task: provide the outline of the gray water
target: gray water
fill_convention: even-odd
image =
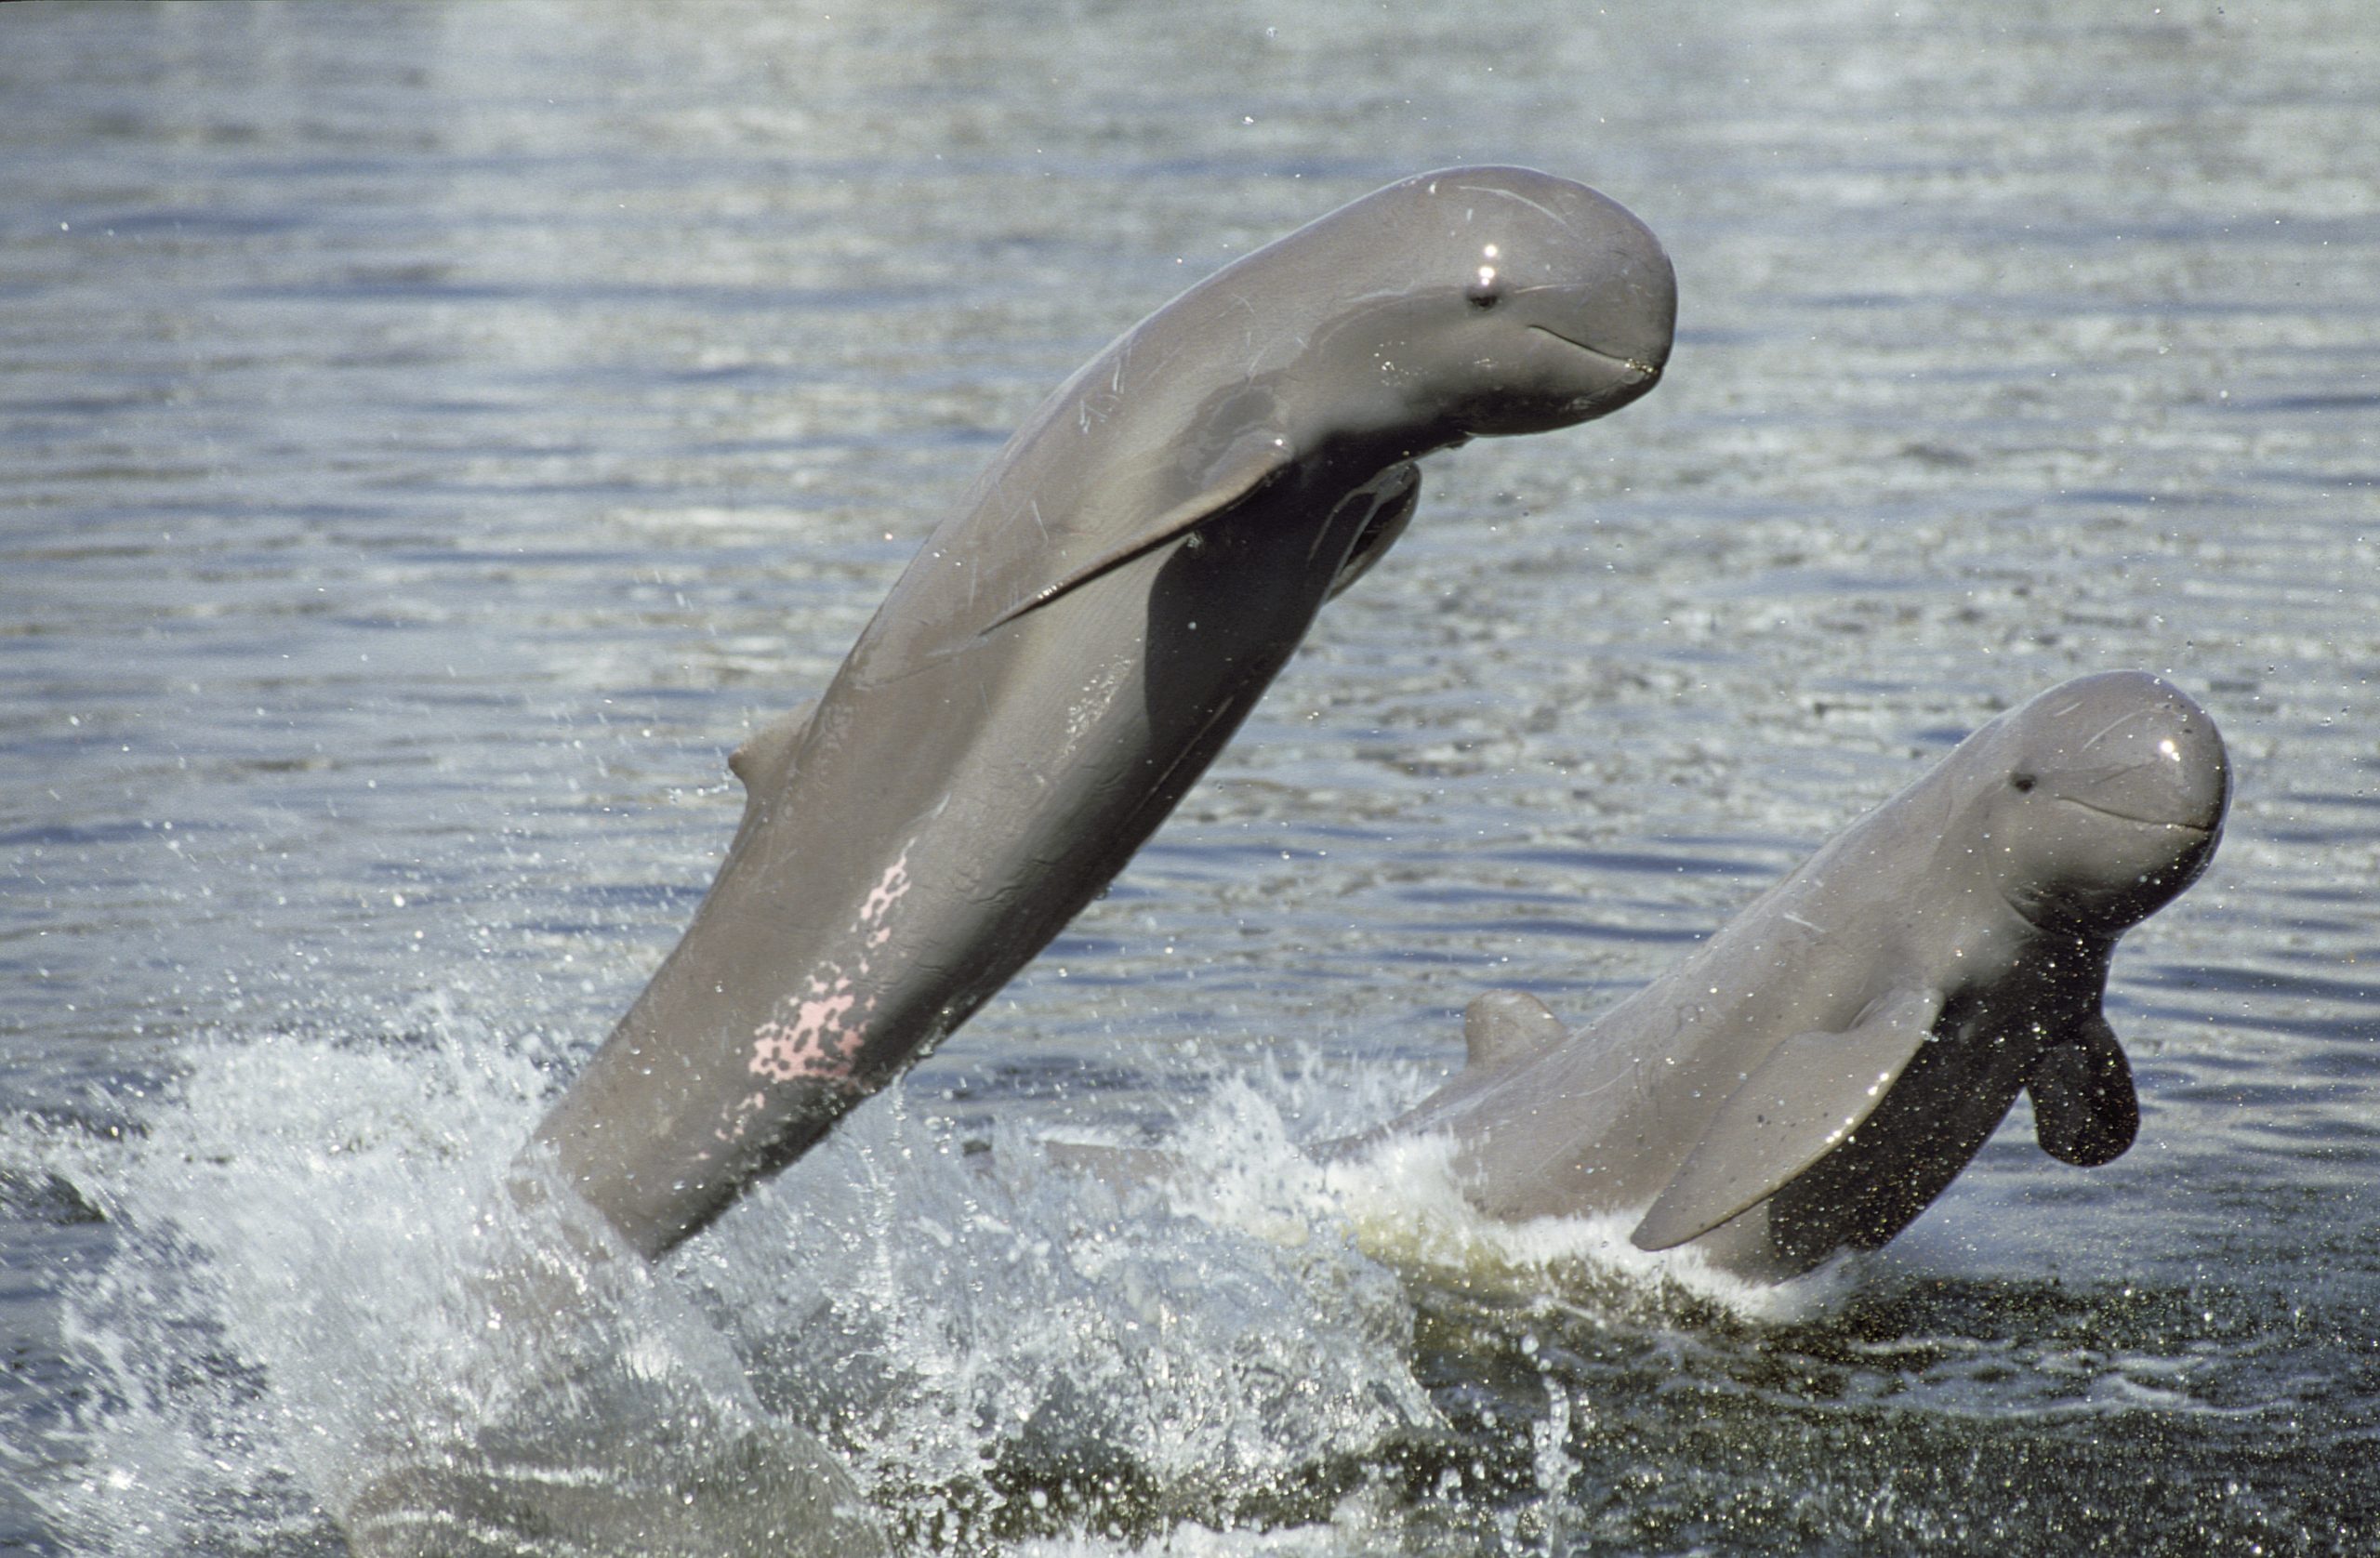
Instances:
[[[1035,401],[1118,330],[1228,258],[1395,176],[1465,160],[1523,161],[1597,184],[1663,235],[1681,276],[1680,344],[1661,389],[1607,423],[1435,457],[1413,531],[1322,623],[1236,742],[1109,893],[928,1065],[665,1272],[631,1340],[684,1359],[733,1350],[710,1407],[817,1431],[906,1551],[2365,1553],[2380,1542],[2380,17],[2364,3],[1380,7],[1309,5],[717,7],[17,7],[0,16],[0,1547],[45,1552],[337,1553],[324,1502],[353,1471],[376,1380],[438,1380],[454,1226],[686,921],[734,821],[723,752],[822,683],[919,538]],[[2238,797],[2212,874],[2119,949],[2109,1010],[2136,1065],[2147,1117],[2130,1155],[2093,1172],[2048,1161],[2018,1116],[1901,1241],[1782,1295],[1731,1291],[1578,1230],[1551,1250],[1342,1220],[1301,1186],[1292,1143],[1381,1117],[1447,1072],[1470,996],[1518,984],[1583,1020],[1993,712],[2071,673],[2135,665],[2172,676],[2226,731]],[[1040,1134],[1166,1140],[1210,1170],[1204,1197],[1124,1196],[1035,1166]]]

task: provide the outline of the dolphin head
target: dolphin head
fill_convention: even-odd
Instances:
[[[1309,337],[1300,376],[1331,388],[1335,414],[1355,431],[1393,429],[1420,433],[1416,450],[1472,437],[1546,431],[1606,415],[1647,392],[1657,383],[1671,351],[1676,308],[1675,278],[1670,259],[1651,231],[1623,206],[1582,184],[1522,167],[1451,168],[1402,180],[1323,219],[1346,229],[1330,251],[1342,268],[1322,291],[1336,295],[1329,323]]]
[[[2019,915],[2043,928],[2112,936],[2157,911],[2195,880],[2214,855],[2228,804],[2230,779],[2225,746],[2209,715],[2162,679],[2138,671],[2083,677],[2051,689],[1999,720],[1979,776],[1989,868],[1998,891]]]

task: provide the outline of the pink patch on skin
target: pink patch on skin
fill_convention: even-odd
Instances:
[[[893,905],[909,889],[910,883],[906,868],[906,849],[887,869],[877,886],[870,893],[860,912],[858,922],[859,926],[880,926]],[[870,944],[879,944],[886,932],[880,930]]]
[[[715,1132],[716,1139],[722,1142],[733,1143],[741,1138],[752,1120],[765,1109],[767,1094],[757,1091],[737,1102],[731,1114],[728,1125]],[[707,1151],[697,1155],[706,1161],[710,1155]]]
[[[878,1004],[873,991],[863,1001],[855,989],[853,976],[830,964],[833,981],[813,975],[801,996],[779,1006],[779,1013],[755,1030],[748,1073],[769,1084],[807,1081],[850,1085],[867,1035],[868,1018]],[[911,886],[906,847],[867,895],[852,928],[866,951],[883,945],[892,934],[888,917]],[[717,1135],[721,1142],[734,1142],[768,1110],[768,1092],[759,1090],[736,1102]],[[865,949],[857,964],[857,977],[865,980],[870,970]]]
[[[779,1083],[806,1077],[825,1080],[843,1078],[850,1074],[853,1057],[865,1038],[865,1024],[845,1025],[843,1019],[858,1002],[847,979],[839,979],[831,995],[813,983],[823,997],[797,1002],[789,1022],[770,1021],[755,1032],[755,1049],[749,1068],[753,1074]]]

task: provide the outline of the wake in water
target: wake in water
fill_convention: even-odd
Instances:
[[[536,1067],[450,1017],[406,1045],[280,1036],[205,1044],[124,1140],[21,1132],[8,1154],[71,1180],[108,1216],[113,1255],[63,1301],[61,1330],[96,1388],[74,1427],[79,1472],[42,1494],[50,1518],[77,1550],[126,1554],[335,1550],[337,1531],[366,1553],[860,1553],[882,1551],[881,1526],[906,1546],[972,1550],[1043,1542],[1228,1551],[1231,1528],[1302,1529],[1314,1551],[1362,1550],[1447,1429],[1415,1369],[1413,1303],[1385,1261],[1448,1289],[1519,1294],[1557,1283],[1578,1301],[1642,1311],[1787,1301],[1627,1248],[1624,1229],[1590,1222],[1505,1228],[1473,1217],[1427,1144],[1325,1170],[1297,1151],[1288,1117],[1338,1129],[1386,1107],[1368,1084],[1263,1076],[1224,1083],[1163,1144],[1164,1173],[1119,1175],[1087,1167],[1012,1117],[974,1142],[892,1098],[869,1109],[657,1274],[555,1186],[527,1196],[502,1188],[544,1088]],[[1561,1485],[1559,1422],[1540,1481]]]

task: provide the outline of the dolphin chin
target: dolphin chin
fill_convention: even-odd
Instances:
[[[1542,432],[1614,410],[1648,390],[1674,330],[1675,276],[1659,243],[1631,213],[1586,186],[1525,168],[1477,166],[1410,178],[1346,205],[1202,281],[1086,363],[1026,421],[904,574],[813,708],[760,733],[732,762],[747,791],[744,819],[693,925],[539,1129],[576,1189],[639,1250],[656,1256],[699,1229],[964,1022],[1115,876],[1222,747],[1293,651],[1327,598],[1377,562],[1419,498],[1414,460],[1482,429]],[[1622,360],[1542,338],[1536,324],[1630,346]]]
[[[1571,402],[1567,413],[1574,420],[1607,415],[1638,400],[1657,387],[1661,376],[1660,368],[1632,362],[1620,363],[1623,376],[1614,388],[1599,395]]]

